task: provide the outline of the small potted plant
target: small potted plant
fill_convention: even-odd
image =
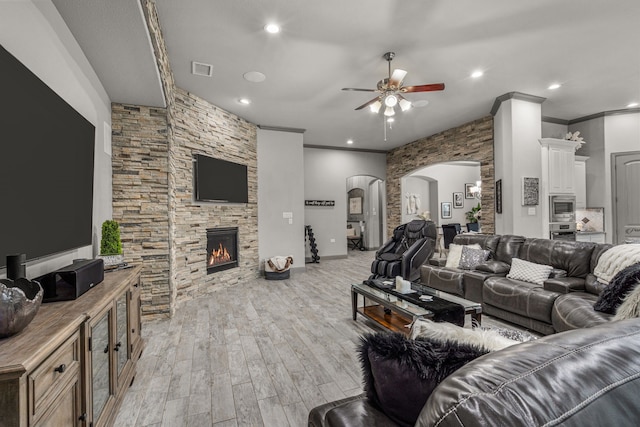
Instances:
[[[474,223],[478,222],[481,218],[481,205],[479,202],[478,205],[474,207],[472,207],[470,211],[466,212],[466,218],[468,223]]]
[[[100,253],[99,257],[103,259],[105,266],[111,266],[123,264],[124,258],[122,252],[122,245],[120,235],[120,231],[118,222],[114,220],[105,220],[102,225],[102,234],[100,248]]]

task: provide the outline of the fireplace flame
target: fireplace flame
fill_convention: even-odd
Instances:
[[[218,249],[213,249],[209,257],[209,261],[207,265],[212,266],[223,263],[229,262],[232,260],[230,254],[226,248],[220,242]]]

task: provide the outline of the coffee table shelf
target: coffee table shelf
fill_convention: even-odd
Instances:
[[[374,321],[388,329],[408,334],[410,329],[405,326],[411,324],[416,318],[434,318],[434,313],[430,310],[412,303],[383,290],[363,283],[351,285],[352,311],[353,320],[357,320],[357,313]],[[412,290],[422,295],[431,295],[463,306],[465,315],[470,315],[473,321],[480,325],[482,309],[481,304],[439,291],[416,283],[412,283]],[[362,306],[358,306],[358,295],[362,296]]]

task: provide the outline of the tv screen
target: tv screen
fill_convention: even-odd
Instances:
[[[92,222],[95,128],[17,59],[0,45],[0,69],[2,73],[0,80],[0,92],[2,99],[0,103],[0,200],[0,266],[6,266],[6,255],[25,253],[27,261],[92,244]]]
[[[195,189],[195,199],[198,201],[203,201],[233,203],[248,203],[248,193],[247,166],[198,154],[195,157],[194,175]]]

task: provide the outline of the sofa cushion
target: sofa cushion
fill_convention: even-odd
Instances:
[[[637,286],[640,279],[640,263],[636,263],[620,270],[611,281],[607,287],[602,291],[594,305],[595,310],[610,314],[615,314],[616,310],[620,305],[627,294],[633,290]]]
[[[593,305],[597,299],[596,295],[586,292],[572,292],[567,294],[562,295],[556,299],[552,311],[552,324],[556,332],[561,332],[574,329],[591,327],[603,323],[608,322],[614,316],[612,315],[593,310]]]
[[[501,237],[500,235],[477,234],[473,233],[463,233],[455,236],[453,240],[453,244],[467,245],[478,244],[481,248],[485,250],[489,250],[492,256],[495,254],[499,242]]]
[[[463,246],[459,264],[459,268],[463,269],[468,270],[472,269],[486,261],[490,255],[490,251],[482,249],[475,249],[469,246]]]
[[[491,277],[485,280],[483,291],[483,304],[488,304],[509,312],[551,324],[551,313],[555,299],[561,294],[544,290],[542,286],[527,282],[501,277]]]
[[[566,271],[568,277],[574,277],[585,278],[590,271],[590,266],[591,256],[596,244],[589,242],[577,242],[532,238],[527,238],[523,244],[518,258],[524,259],[528,261],[540,264],[551,265],[555,268],[561,269]]]
[[[511,264],[511,260],[513,257],[517,257],[526,238],[522,236],[512,235],[502,235],[498,244],[494,258],[496,260]]]
[[[543,265],[530,262],[517,258],[513,258],[510,270],[506,278],[514,279],[537,284],[542,285],[549,276],[554,267],[547,265]]]
[[[421,274],[420,280],[422,284],[435,289],[452,294],[464,297],[465,293],[463,278],[464,270],[454,268],[438,267],[430,265],[423,265],[420,270]]]
[[[445,378],[463,365],[488,352],[476,346],[465,344],[444,343],[436,340],[418,339],[412,340],[399,333],[382,332],[364,335],[361,339],[359,354],[362,365],[366,397],[376,405],[390,418],[401,426],[413,426],[424,404],[434,388]]]

